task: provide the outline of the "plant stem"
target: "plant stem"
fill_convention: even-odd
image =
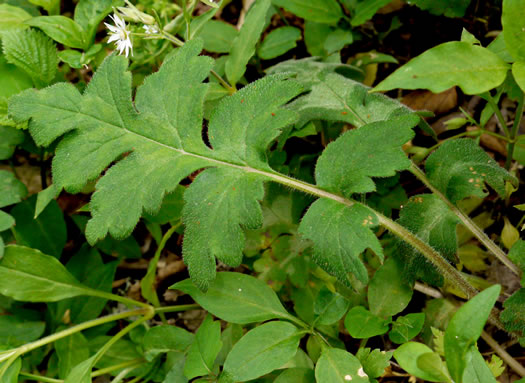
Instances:
[[[187,305],[170,306],[154,308],[156,314],[157,313],[165,313],[174,312],[187,311],[200,308],[202,307],[198,304],[185,304]]]
[[[227,81],[218,74],[215,70],[211,69],[210,72],[221,84],[223,87],[227,89],[230,94],[234,94],[237,91],[235,87],[230,85]]]
[[[451,202],[448,199],[443,193],[432,185],[426,176],[417,165],[412,163],[410,171],[413,174],[422,182],[437,196],[445,203],[462,222],[466,226],[468,230],[472,232],[485,247],[514,273],[520,276],[520,270],[507,256],[504,251],[495,244],[471,219],[456,206]]]
[[[24,377],[33,380],[46,383],[63,383],[64,381],[65,380],[51,378],[39,375],[29,373],[21,371],[19,374],[20,377]]]
[[[493,97],[487,91],[487,101],[493,110],[496,116],[500,126],[505,133],[505,135],[509,138],[510,138],[510,134],[504,118],[498,106],[495,102]]]
[[[521,91],[517,107],[514,121],[513,126],[510,133],[510,141],[507,146],[507,156],[505,164],[505,167],[508,171],[512,162],[516,142],[515,140],[521,124],[524,106],[524,95]]]
[[[525,377],[525,368],[509,354],[487,333],[483,331],[481,335],[482,339],[494,350],[509,367],[522,377]]]
[[[145,363],[147,361],[143,358],[137,358],[132,360],[120,363],[116,365],[110,366],[96,371],[91,374],[92,377],[97,377],[116,370],[123,369],[131,367],[135,367]]]

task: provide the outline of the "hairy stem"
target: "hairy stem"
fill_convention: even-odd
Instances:
[[[509,354],[486,332],[482,332],[481,336],[484,341],[488,344],[509,367],[522,377],[525,377],[525,368]]]
[[[464,213],[456,206],[450,202],[444,194],[432,185],[426,176],[419,167],[412,163],[410,171],[413,174],[431,190],[438,197],[447,204],[447,205],[452,211],[462,222],[469,231],[473,233],[484,246],[516,275],[520,275],[520,270],[507,256],[504,251],[500,248]]]

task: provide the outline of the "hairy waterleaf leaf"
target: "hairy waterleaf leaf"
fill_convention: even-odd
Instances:
[[[394,89],[427,89],[435,93],[440,93],[454,86],[458,86],[468,95],[480,94],[490,90],[502,84],[507,74],[509,67],[500,57],[485,48],[465,42],[448,42],[432,48],[408,62],[384,80],[372,90],[377,91],[386,91]]]
[[[444,342],[445,350],[445,355],[448,369],[453,380],[459,383],[463,382],[463,375],[468,363],[467,355],[470,351],[471,347],[475,345],[483,330],[483,328],[498,297],[501,289],[500,285],[494,285],[480,293],[459,308],[450,321],[446,330]]]
[[[300,17],[310,21],[329,24],[336,24],[343,15],[342,9],[336,0],[272,0],[273,4],[277,6],[282,7]]]
[[[517,179],[502,167],[494,160],[472,139],[458,139],[447,141],[428,157],[425,166],[426,172],[431,184],[444,193],[451,202],[455,203],[467,197],[474,196],[484,198],[488,193],[484,188],[485,182],[489,185],[503,198],[505,194],[505,182],[508,181],[517,186]]]
[[[57,42],[72,48],[87,49],[85,33],[82,27],[73,20],[67,17],[59,15],[53,16],[43,16],[35,17],[24,22],[29,25],[40,29],[51,38]]]
[[[360,25],[371,19],[378,10],[391,2],[393,0],[360,0],[356,5],[353,11],[353,16],[351,22],[351,26],[355,27]]]
[[[188,279],[177,283],[169,288],[180,290],[188,294],[200,305],[206,310],[223,320],[233,323],[244,324],[263,321],[276,318],[287,318],[291,315],[285,310],[274,291],[264,282],[254,277],[243,274],[231,272],[220,272],[214,281],[210,285],[207,291],[203,292],[199,289]]]
[[[449,260],[454,260],[457,249],[456,227],[459,222],[459,220],[443,201],[436,196],[429,194],[422,194],[411,197],[409,201],[400,212],[400,217],[397,222],[402,225],[413,233],[419,238],[427,243]],[[436,271],[434,266],[416,250],[403,242],[396,240],[397,246],[397,250],[394,254],[395,257],[399,258],[404,265],[404,277],[412,281],[416,279],[421,278],[428,283],[439,285],[443,284],[443,277]]]
[[[408,373],[426,381],[435,382],[443,382],[439,368],[432,369],[422,368],[418,365],[418,360],[421,356],[434,353],[429,347],[424,344],[415,342],[408,342],[398,347],[394,352],[394,357],[402,368]]]
[[[23,9],[18,7],[7,4],[0,4],[0,32],[4,32],[17,29],[24,29],[28,26],[23,22],[33,17]]]
[[[75,8],[74,15],[74,20],[85,32],[85,37],[87,45],[92,44],[94,39],[97,27],[108,14],[112,12],[113,0],[80,0]]]
[[[367,87],[357,82],[335,73],[326,75],[323,81],[312,86],[311,92],[291,103],[289,107],[301,115],[297,125],[302,127],[309,121],[318,119],[332,121],[343,121],[358,127],[374,121],[388,120],[396,116],[413,113],[410,109],[396,101],[380,94],[370,94]]]
[[[373,314],[382,317],[389,317],[399,313],[408,305],[412,297],[413,292],[403,273],[403,267],[398,260],[389,257],[386,261],[375,273],[369,284],[368,291],[368,299],[370,310]]]
[[[257,378],[270,372],[282,366],[296,354],[299,342],[304,333],[300,331],[293,325],[287,322],[273,321],[261,325],[248,332],[236,343],[228,355],[224,364],[224,374],[237,383]]]
[[[335,276],[343,283],[351,286],[351,279],[348,273],[354,274],[358,279],[364,283],[368,282],[368,273],[359,256],[366,248],[372,249],[378,256],[383,257],[382,247],[374,233],[371,229],[378,225],[378,219],[372,211],[364,206],[355,204],[351,207],[329,199],[319,199],[312,204],[303,218],[299,227],[300,234],[314,242],[313,258],[316,263],[329,273]]]
[[[350,335],[355,338],[360,339],[370,338],[371,337],[384,334],[389,331],[390,318],[386,319],[381,318],[373,314],[362,306],[354,306],[348,313],[345,318],[344,324]]]
[[[360,347],[355,356],[358,358],[364,369],[367,375],[372,378],[377,378],[383,375],[386,369],[390,364],[390,360],[393,354],[392,351],[385,352],[378,349],[371,350],[370,348]]]
[[[4,170],[0,170],[0,208],[14,204],[19,202],[27,195],[27,190],[24,184],[16,178],[14,174],[8,171]]]
[[[512,296],[505,301],[503,305],[504,309],[500,316],[500,318],[504,325],[507,331],[512,331],[520,333],[522,337],[525,336],[525,288],[521,288],[512,295]]]
[[[18,244],[34,248],[41,251],[45,254],[52,255],[59,258],[67,240],[67,231],[63,213],[57,202],[53,200],[48,205],[37,218],[33,218],[36,204],[36,196],[34,195],[28,199],[16,205],[11,212],[17,223],[14,229],[14,235]]]
[[[525,4],[524,0],[504,0],[503,3],[501,23],[503,27],[505,44],[507,49],[516,61],[525,61],[525,22],[523,18],[523,11]]]
[[[255,48],[266,22],[266,15],[271,5],[271,0],[259,0],[254,3],[246,15],[245,21],[242,26],[237,37],[232,43],[232,47],[225,65],[225,71],[227,78],[233,86],[241,79],[245,72],[249,60],[255,53]]]
[[[192,379],[198,376],[202,376],[210,374],[214,366],[215,360],[222,347],[221,334],[221,325],[220,321],[213,321],[211,315],[208,315],[202,323],[197,331],[193,342],[189,349],[184,368],[184,374],[188,379]]]
[[[78,332],[67,337],[57,340],[54,344],[58,359],[59,376],[63,379],[66,378],[74,367],[90,357],[89,346],[87,341],[83,334]]]
[[[409,141],[414,135],[412,129],[419,121],[419,117],[415,115],[405,115],[385,121],[373,122],[359,128],[346,132],[335,141],[329,144],[318,159],[315,171],[316,180],[318,185],[327,190],[341,193],[348,198],[354,193],[364,193],[377,190],[371,177],[386,177],[395,175],[397,171],[403,170],[410,167],[410,161],[402,149],[402,145]],[[371,149],[381,147],[380,152]],[[389,136],[389,140],[385,142],[384,136]]]
[[[442,0],[438,1],[430,0],[411,0],[409,4],[415,4],[420,8],[429,12],[436,15],[444,15],[448,17],[463,17],[467,8],[472,0]]]
[[[297,28],[289,26],[284,26],[273,30],[267,35],[258,50],[258,54],[262,59],[267,60],[275,58],[283,54],[296,47],[296,41],[301,39],[301,30]]]
[[[143,341],[143,346],[145,354],[145,358],[149,361],[153,360],[158,355],[162,353],[167,353],[171,351],[177,351],[186,352],[195,339],[194,334],[191,333],[181,328],[169,325],[153,326],[145,335]]]
[[[405,316],[401,316],[397,318],[395,322],[393,322],[391,331],[389,333],[389,337],[392,342],[399,344],[403,344],[409,341],[419,334],[421,331],[425,322],[425,313],[412,313]]]
[[[369,379],[358,359],[353,355],[344,350],[334,348],[326,347],[323,351],[316,365],[315,372],[316,381],[319,382],[342,383],[346,383],[350,381],[358,383],[368,383]]]
[[[76,280],[56,258],[44,254],[37,250],[15,245],[6,246],[4,257],[0,261],[0,294],[22,301],[37,302],[52,302],[71,297],[82,295],[89,295],[96,296],[97,292],[82,285]]]

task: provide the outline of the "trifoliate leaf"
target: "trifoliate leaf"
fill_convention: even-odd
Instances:
[[[385,121],[374,122],[357,129],[351,130],[342,135],[334,142],[328,145],[318,160],[315,173],[317,184],[323,188],[335,192],[339,192],[348,197],[355,193],[363,193],[375,191],[376,187],[371,177],[383,177],[394,176],[396,172],[410,167],[410,161],[402,150],[402,145],[409,141],[414,135],[412,129],[419,121],[419,117],[415,115],[405,115]],[[381,147],[380,151],[372,149]],[[389,139],[385,140],[386,135]]]
[[[470,196],[485,197],[488,193],[485,189],[485,183],[491,186],[501,197],[505,197],[505,180],[517,185],[517,179],[500,166],[472,139],[457,139],[446,142],[438,149],[428,157],[425,166],[426,172],[431,184],[442,192],[454,203]]]
[[[404,226],[419,238],[427,243],[448,259],[453,261],[457,248],[456,227],[459,222],[459,220],[443,201],[431,194],[423,194],[414,196],[410,199],[408,204],[400,211],[400,217],[397,222]],[[398,244],[398,248],[393,255],[402,259],[402,263],[405,265],[406,277],[412,280],[420,278],[431,284],[441,285],[443,282],[443,277],[436,271],[434,266],[416,250],[403,242],[396,240]]]
[[[382,248],[376,236],[370,229],[378,225],[378,218],[369,208],[359,205],[346,206],[340,203],[327,199],[319,199],[309,208],[300,225],[299,232],[306,238],[314,242],[313,260],[326,271],[335,276],[342,282],[350,286],[351,282],[348,272],[353,274],[365,284],[368,280],[368,273],[359,256],[366,248],[370,248],[382,258],[383,256]]]
[[[86,236],[92,244],[109,233],[116,238],[123,238],[130,234],[143,212],[155,214],[160,207],[165,194],[174,190],[181,180],[196,170],[207,167],[218,167],[204,171],[185,194],[192,210],[183,214],[187,230],[183,248],[184,257],[189,264],[193,278],[204,290],[215,275],[214,256],[237,265],[240,260],[243,234],[238,225],[252,228],[261,223],[260,208],[256,202],[263,198],[262,180],[271,178],[272,171],[266,160],[266,149],[283,127],[295,122],[295,113],[281,106],[301,92],[300,86],[283,75],[270,76],[251,84],[232,96],[225,98],[213,112],[208,125],[208,137],[213,150],[202,140],[203,106],[207,85],[201,82],[209,75],[212,63],[209,58],[197,56],[202,46],[201,40],[193,40],[166,59],[160,70],[147,78],[137,90],[134,105],[131,96],[131,75],[126,70],[127,60],[120,56],[111,56],[103,63],[82,95],[70,84],[58,84],[40,91],[29,90],[10,99],[10,112],[16,121],[31,120],[29,129],[38,145],[47,145],[68,132],[58,145],[53,164],[54,185],[70,192],[79,192],[89,181],[94,180],[114,161],[119,161],[108,169],[98,182],[90,206],[93,218],[87,223]],[[218,183],[202,185],[207,179]],[[207,238],[196,246],[197,238]],[[216,233],[210,241],[212,231]]]
[[[2,39],[3,47],[3,51],[8,62],[14,64],[29,74],[37,87],[42,87],[50,84],[55,77],[58,60],[56,48],[52,40],[43,33],[37,30],[31,29],[27,30],[16,30],[3,34]]]

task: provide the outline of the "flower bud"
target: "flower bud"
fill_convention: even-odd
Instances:
[[[154,17],[138,10],[136,7],[127,0],[125,0],[127,7],[117,7],[119,13],[126,18],[135,22],[140,22],[147,25],[153,25],[157,23]]]

